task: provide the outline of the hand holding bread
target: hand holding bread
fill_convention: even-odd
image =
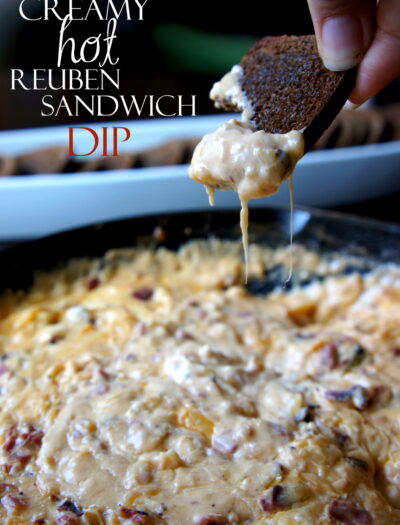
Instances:
[[[326,67],[336,71],[343,71],[358,65],[356,84],[350,97],[350,101],[359,105],[374,96],[395,78],[400,75],[400,2],[396,0],[333,0],[308,0],[310,11],[312,16],[320,54]]]

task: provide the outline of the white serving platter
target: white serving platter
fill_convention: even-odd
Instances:
[[[0,177],[0,239],[14,239],[31,238],[62,230],[96,222],[146,214],[199,209],[207,206],[207,199],[203,187],[187,178],[187,166],[174,166],[128,170],[74,174]],[[294,177],[295,204],[317,207],[332,207],[361,201],[400,191],[400,141],[308,153],[297,166]],[[221,125],[230,116],[222,115],[158,119],[123,122],[101,123],[90,126],[99,129],[104,126],[124,126],[130,128],[133,138],[132,143],[123,145],[120,151],[137,150],[157,145],[174,138],[199,137]],[[0,132],[0,154],[18,154],[50,145],[67,144],[68,138],[67,126]],[[289,203],[287,183],[279,192],[266,200],[252,201],[251,206],[280,205]],[[216,192],[216,206],[222,208],[240,207],[237,197],[233,192]],[[89,136],[84,132],[76,140],[81,152],[87,151]]]

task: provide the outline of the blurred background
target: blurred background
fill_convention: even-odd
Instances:
[[[266,35],[291,34],[304,34],[312,32],[312,26],[308,11],[306,0],[287,0],[283,2],[262,2],[251,0],[238,4],[225,0],[203,0],[197,3],[180,0],[147,0],[144,9],[144,21],[119,20],[117,38],[114,44],[113,54],[120,57],[121,81],[120,94],[153,95],[172,94],[197,95],[197,114],[216,112],[208,97],[210,85],[238,62],[256,39]],[[56,68],[60,22],[55,20],[32,22],[24,21],[18,12],[18,2],[14,0],[0,0],[0,75],[1,81],[0,128],[8,129],[77,121],[73,118],[59,117],[55,119],[40,116],[42,91],[10,91],[10,68],[17,68],[25,71],[24,78],[28,79],[30,70],[41,68]],[[80,37],[94,35],[105,31],[106,23],[91,18],[86,21],[74,21],[72,27]],[[25,2],[31,16],[39,16],[42,12],[43,1]],[[107,0],[97,0],[99,6],[107,7]],[[74,5],[88,5],[89,1],[83,0]],[[125,117],[120,113],[112,117],[117,120]],[[63,67],[81,67],[65,62]],[[138,12],[133,1],[132,13]],[[115,90],[101,92],[115,95]],[[114,0],[116,6],[122,5],[120,0]],[[64,93],[58,92],[54,96],[61,97]],[[88,115],[86,121],[92,120]]]

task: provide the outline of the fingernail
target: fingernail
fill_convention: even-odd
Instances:
[[[331,70],[338,71],[344,71],[358,64],[362,57],[363,51],[362,29],[359,20],[355,17],[351,15],[344,15],[342,16],[332,17],[326,20],[323,26],[321,48],[320,50],[325,67]]]

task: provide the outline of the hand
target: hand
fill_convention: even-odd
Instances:
[[[395,78],[400,75],[400,0],[308,0],[309,7],[313,21],[320,54],[325,66],[329,69],[339,71],[346,70],[359,64],[355,88],[349,98],[354,104],[360,104],[376,94]]]

